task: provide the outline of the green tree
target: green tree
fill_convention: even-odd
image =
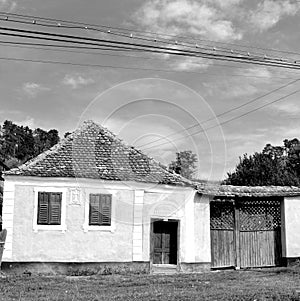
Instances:
[[[233,185],[247,185],[252,186],[275,185],[282,186],[286,185],[289,186],[293,185],[298,186],[300,185],[300,159],[299,155],[300,151],[300,143],[297,138],[290,140],[284,140],[284,146],[272,146],[271,144],[267,144],[261,152],[257,152],[252,155],[243,154],[245,156],[240,157],[240,161],[237,165],[234,171],[227,174],[227,177],[223,183]]]
[[[182,151],[176,153],[176,159],[169,164],[169,170],[181,175],[182,176],[188,179],[192,179],[194,174],[196,170],[197,156],[191,151]]]

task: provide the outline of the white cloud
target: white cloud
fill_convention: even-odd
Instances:
[[[81,86],[85,86],[94,83],[94,80],[91,78],[84,78],[83,76],[79,75],[72,75],[68,74],[64,77],[63,82],[63,84],[70,86],[71,86],[72,89],[76,89]]]
[[[37,96],[37,94],[43,91],[47,91],[50,90],[49,88],[45,87],[40,84],[32,82],[28,82],[23,84],[22,89],[25,93],[28,96],[33,98]]]
[[[28,116],[24,119],[19,121],[15,121],[16,124],[20,126],[27,126],[32,129],[34,129],[38,126],[36,126],[34,118]]]
[[[300,3],[289,0],[282,0],[278,1],[270,0],[265,0],[258,6],[257,10],[253,11],[251,15],[250,20],[254,27],[261,31],[265,31],[274,26],[286,15],[291,16],[295,15],[299,11],[300,7]]]
[[[11,12],[15,10],[17,6],[17,5],[16,1],[6,0],[0,0],[0,8],[1,10],[5,10],[7,12]]]
[[[229,16],[226,16],[222,6],[221,1],[218,1],[219,5],[213,5],[211,1],[181,0],[149,0],[136,12],[135,16],[139,23],[144,27],[149,29],[154,32],[160,32],[168,34],[183,35],[194,34],[203,37],[221,41],[226,40],[238,40],[242,38],[242,34],[235,28]],[[227,3],[231,5],[237,4],[241,1],[235,0],[231,0]]]
[[[284,113],[286,113],[292,115],[299,115],[300,113],[300,105],[298,104],[286,102],[287,103],[283,103],[275,104],[274,107],[278,110]]]
[[[178,59],[172,63],[171,64],[172,68],[178,71],[191,71],[199,69],[207,69],[212,63],[212,62],[206,59],[191,57],[187,58],[184,58]]]

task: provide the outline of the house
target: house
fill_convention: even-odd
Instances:
[[[138,271],[148,271],[155,264],[170,264],[182,270],[202,270],[210,266],[209,234],[209,198],[201,198],[190,181],[168,171],[164,166],[132,147],[125,144],[109,131],[93,122],[89,121],[54,147],[23,165],[5,173],[3,217],[3,225],[8,230],[3,258],[3,266],[36,266],[40,263],[57,266],[61,269],[76,264],[101,267],[134,269]]]
[[[3,212],[3,225],[7,230],[7,234],[2,267],[6,269],[25,269],[62,273],[85,269],[89,269],[102,273],[117,271],[147,272],[152,271],[167,271],[200,272],[211,268],[230,267],[242,268],[246,267],[282,265],[297,260],[300,256],[300,233],[296,231],[300,226],[300,187],[243,187],[225,186],[194,183],[176,174],[170,172],[161,164],[120,140],[108,130],[93,122],[89,121],[51,149],[23,165],[5,173]]]

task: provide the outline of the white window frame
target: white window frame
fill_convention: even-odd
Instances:
[[[64,232],[67,230],[66,223],[66,210],[67,188],[51,187],[35,187],[34,190],[34,206],[33,227],[33,232],[37,232],[41,230],[50,231],[60,231]],[[40,225],[37,223],[38,217],[38,196],[39,192],[60,192],[62,193],[61,208],[61,224],[59,225]]]
[[[109,191],[101,192],[92,190],[87,192],[85,196],[84,209],[84,221],[83,228],[84,232],[93,231],[114,232],[116,227],[115,220],[115,202],[116,204],[115,197],[115,193],[111,191]],[[111,196],[111,224],[110,226],[98,225],[100,226],[94,225],[89,225],[89,210],[90,194],[110,194]]]

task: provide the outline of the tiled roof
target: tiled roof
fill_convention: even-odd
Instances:
[[[105,128],[91,121],[86,121],[82,126],[66,138],[62,140],[56,145],[47,151],[17,168],[12,169],[3,174],[8,175],[47,177],[61,177],[84,178],[123,181],[131,181],[179,185],[190,185],[189,180],[168,171],[166,167],[153,159],[145,155],[140,151],[132,147],[127,145]]]
[[[211,195],[217,197],[255,197],[288,196],[296,196],[300,195],[300,187],[290,186],[240,186],[224,185],[202,184],[197,184],[197,191],[202,194]]]

